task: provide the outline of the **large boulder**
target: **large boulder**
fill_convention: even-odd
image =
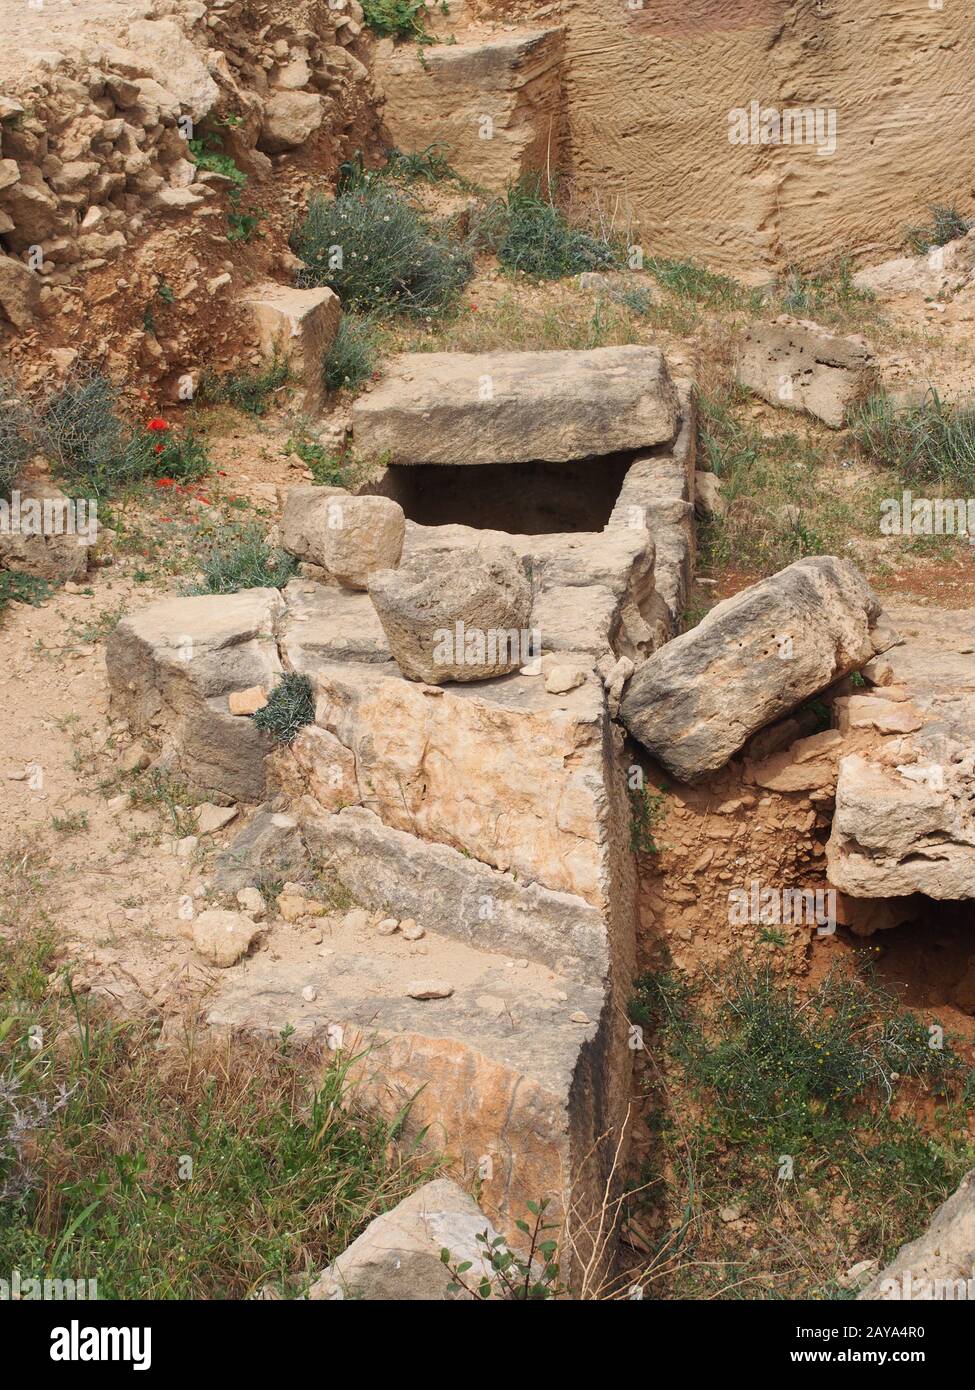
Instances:
[[[469,682],[504,675],[526,663],[531,655],[532,588],[523,563],[508,547],[498,546],[474,552],[451,549],[427,551],[406,561],[399,569],[378,571],[370,577],[369,592],[393,654],[405,677],[437,685],[450,681]]]
[[[371,574],[379,570],[395,568],[400,560],[405,532],[405,514],[398,503],[384,496],[352,496],[339,489],[327,489],[325,498],[320,487],[291,488],[286,500],[281,526],[282,544],[286,550],[302,559],[322,566],[345,587],[366,591]]]
[[[580,351],[403,354],[391,360],[380,383],[353,404],[353,426],[357,449],[368,456],[387,455],[389,463],[466,465],[539,461],[561,462],[656,445],[674,438],[678,414],[677,394],[660,351],[652,347],[626,346]]]
[[[304,145],[320,128],[325,118],[326,108],[322,97],[310,92],[282,90],[274,93],[268,100],[265,106],[263,127],[257,143],[258,149],[267,154],[281,153]]]
[[[927,1229],[918,1239],[903,1246],[894,1259],[859,1295],[860,1300],[873,1301],[956,1300],[967,1301],[975,1297],[975,1169],[965,1176],[956,1192],[936,1210]]]
[[[449,1251],[453,1268],[469,1261],[473,1267],[462,1277],[475,1287],[483,1276],[493,1277],[484,1244],[476,1238],[486,1232],[492,1241],[498,1236],[474,1200],[454,1181],[444,1178],[427,1183],[392,1209],[374,1219],[360,1236],[322,1273],[307,1295],[314,1300],[442,1301],[471,1295],[449,1292],[454,1277],[440,1255],[443,1250]]]
[[[882,622],[881,606],[853,565],[834,556],[805,558],[716,606],[696,628],[658,649],[635,672],[621,706],[621,717],[631,732],[679,781],[694,782],[723,767],[754,733],[890,647],[897,638]]]
[[[266,788],[264,758],[272,744],[250,718],[230,714],[228,694],[255,686],[272,689],[282,671],[275,636],[275,625],[285,606],[277,589],[260,588],[227,595],[169,598],[122,619],[107,642],[106,661],[114,713],[127,719],[134,731],[148,731],[170,749],[195,788],[248,801],[261,801]]]
[[[739,382],[773,405],[796,411],[806,411],[833,428],[841,428],[848,408],[868,393],[873,379],[870,369],[874,356],[863,337],[838,335],[811,322],[784,315],[770,323],[752,325],[745,333],[739,353],[737,372]]]

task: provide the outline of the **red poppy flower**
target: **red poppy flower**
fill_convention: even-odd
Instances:
[[[155,416],[147,422],[146,428],[150,431],[155,432],[164,431],[169,428],[168,423],[164,420]]]
[[[174,479],[167,477],[163,477],[156,480],[156,484],[157,488],[172,488],[174,485]]]
[[[161,444],[157,444],[154,448],[154,453],[158,455],[164,452],[164,446]]]

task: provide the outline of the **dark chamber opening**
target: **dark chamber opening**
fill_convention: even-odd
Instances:
[[[408,519],[429,526],[456,524],[517,534],[540,534],[599,531],[605,528],[634,455],[627,453],[560,463],[540,462],[474,465],[390,465],[381,479],[363,491],[390,497],[401,505]]]
[[[877,979],[897,994],[905,1005],[912,1008],[935,1008],[948,1005],[970,1015],[975,1015],[975,902],[943,902],[921,898],[915,919],[896,927],[877,931],[867,938],[847,935],[846,939],[861,948],[866,947],[870,950]]]

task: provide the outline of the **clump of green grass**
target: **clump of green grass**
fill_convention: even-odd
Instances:
[[[263,416],[269,408],[273,398],[291,380],[291,370],[287,359],[275,354],[266,364],[239,372],[221,375],[208,371],[201,377],[198,398],[201,403],[227,405],[258,417]]]
[[[931,218],[930,224],[908,227],[905,233],[904,245],[915,255],[923,254],[931,248],[944,245],[951,241],[966,235],[973,225],[972,221],[966,218],[953,206],[933,205],[929,210]]]
[[[251,588],[264,587],[283,588],[294,574],[297,562],[285,552],[269,545],[259,524],[249,523],[225,528],[207,539],[199,554],[203,579],[191,588],[192,593],[228,594]]]
[[[47,581],[26,573],[2,570],[0,574],[0,614],[12,602],[22,602],[36,607],[41,605],[53,592],[52,586]]]
[[[848,422],[860,452],[881,466],[893,469],[903,482],[910,484],[932,484],[962,491],[968,497],[975,486],[975,407],[950,405],[931,389],[920,403],[900,408],[885,394],[877,394],[852,411]]]
[[[29,459],[33,450],[36,431],[36,420],[27,399],[10,378],[0,375],[0,498],[10,501],[11,492],[24,466]]]
[[[306,217],[292,239],[293,248],[308,267],[298,276],[302,283],[329,286],[340,296],[345,311],[358,314],[431,316],[449,309],[474,266],[466,246],[451,240],[398,192],[381,185],[368,185],[328,198],[316,193],[310,198]]]
[[[270,735],[277,744],[291,744],[302,727],[314,721],[315,711],[313,687],[308,677],[294,673],[287,673],[269,695],[267,704],[253,716],[255,725]]]
[[[771,966],[750,967],[740,958],[705,990],[672,969],[640,976],[630,1010],[634,1023],[655,1034],[648,1051],[660,1061],[652,1088],[660,1161],[643,1172],[648,1201],[662,1207],[668,1236],[661,1271],[671,1297],[836,1297],[836,1272],[866,1254],[881,1258],[916,1233],[926,1214],[952,1190],[975,1157],[965,1118],[974,1073],[947,1044],[933,1048],[929,1021],[900,1011],[895,998],[876,986],[868,973],[851,974],[835,969],[805,997],[779,980]],[[941,1104],[932,1134],[913,1119],[914,1098],[925,1093]],[[856,1202],[846,1209],[845,1194],[856,1193]],[[726,1223],[745,1221],[745,1231]]]
[[[631,817],[630,835],[631,849],[634,853],[653,855],[659,853],[660,847],[656,839],[656,830],[666,816],[664,792],[645,786],[630,789]]]
[[[838,466],[837,443],[833,438],[820,442],[809,434],[796,432],[766,433],[742,413],[745,394],[737,387],[700,398],[700,445],[708,467],[720,480],[727,511],[701,523],[698,536],[703,563],[720,568],[732,566],[750,573],[771,574],[805,555],[842,553],[849,539],[861,532],[865,516],[875,515],[875,496],[882,496],[879,481],[861,480],[841,489],[824,485],[824,472],[830,465]]]
[[[323,379],[327,391],[345,390],[354,392],[373,376],[376,366],[378,350],[377,330],[369,319],[343,315],[335,340],[323,363]]]
[[[653,256],[645,264],[645,270],[665,288],[678,298],[708,308],[730,308],[745,309],[757,312],[761,308],[762,296],[760,291],[748,289],[737,281],[725,275],[711,271],[693,261]]]
[[[285,1037],[271,1043],[242,1037],[219,1043],[170,1044],[161,1068],[157,1024],[116,1022],[71,990],[68,978],[54,991],[47,982],[54,965],[49,931],[22,920],[18,931],[0,941],[0,1222],[0,1265],[29,1277],[57,1279],[97,1278],[99,1299],[245,1299],[271,1283],[283,1297],[300,1296],[317,1275],[374,1218],[437,1172],[437,1161],[422,1159],[401,1141],[406,1110],[391,1121],[366,1117],[356,1103],[351,1073],[357,1059],[346,1052],[321,1055]],[[38,899],[36,883],[23,887],[22,902]]]
[[[834,265],[816,274],[804,274],[798,267],[790,267],[782,282],[774,287],[773,293],[784,312],[798,316],[811,316],[822,322],[835,323],[871,320],[876,318],[876,297],[872,291],[857,287],[853,278],[853,267],[848,257],[841,257]]]
[[[537,280],[554,280],[586,271],[603,270],[621,265],[623,261],[622,247],[611,245],[608,241],[581,228],[572,226],[554,200],[550,189],[547,197],[538,178],[525,178],[510,187],[504,199],[496,199],[480,214],[474,234],[478,242],[495,252],[502,267],[509,275],[522,274]]]

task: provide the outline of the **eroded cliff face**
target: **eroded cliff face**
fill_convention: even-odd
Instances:
[[[606,193],[630,198],[639,222],[641,243],[652,254],[692,257],[755,281],[791,262],[812,263],[840,252],[895,248],[923,205],[934,200],[970,208],[975,177],[975,74],[972,63],[975,11],[960,0],[941,0],[939,9],[917,0],[565,0],[558,17],[565,26],[565,161],[579,178]],[[753,101],[762,110],[815,112],[801,132],[812,143],[785,143],[788,132],[779,130],[779,143],[731,143],[731,112],[746,112],[750,142]]]

